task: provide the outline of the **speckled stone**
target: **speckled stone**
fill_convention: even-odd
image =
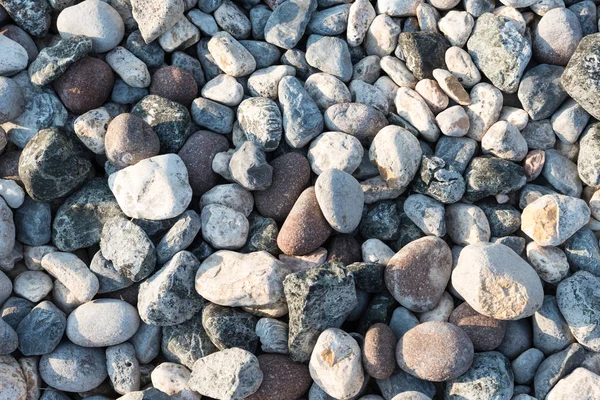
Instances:
[[[64,334],[66,326],[66,319],[65,314],[49,301],[43,301],[34,307],[20,323],[16,329],[17,334],[19,338],[19,351],[27,356],[42,355],[52,352],[60,342]]]
[[[387,379],[394,371],[396,365],[396,361],[394,355],[396,344],[396,337],[390,327],[381,323],[376,323],[370,327],[365,335],[365,339],[362,351],[362,362],[366,372],[372,377],[376,379]]]
[[[149,124],[137,115],[126,113],[119,115],[111,121],[106,132],[105,141],[105,149],[107,157],[116,167],[123,168],[135,164],[143,159],[158,155],[160,148],[159,138]]]
[[[168,66],[157,70],[152,76],[152,82],[149,89],[151,94],[160,96],[189,107],[198,94],[198,88],[195,80],[191,73],[177,66]]]
[[[400,34],[398,38],[398,47],[406,59],[406,64],[409,70],[414,74],[417,79],[433,78],[433,70],[439,68],[446,68],[444,59],[445,53],[449,46],[447,40],[440,34],[436,32],[406,32]]]
[[[15,22],[24,30],[31,35],[37,38],[45,36],[47,34],[51,24],[51,10],[47,1],[39,0],[3,0],[1,5]]]
[[[207,131],[198,131],[189,137],[178,153],[185,165],[188,171],[189,181],[194,195],[198,196],[203,194],[213,187],[218,182],[218,175],[212,171],[212,162],[216,154],[223,151],[226,151],[229,147],[228,141],[224,136]]]
[[[103,105],[109,97],[112,91],[114,83],[114,79],[113,72],[109,65],[100,59],[88,57],[84,57],[71,65],[59,78],[54,81],[54,87],[61,100],[67,109],[75,114],[79,115]]]
[[[403,370],[416,377],[430,381],[445,381],[458,378],[470,368],[473,361],[474,352],[472,343],[464,331],[452,324],[445,322],[425,322],[410,330],[400,339],[396,348],[396,357],[398,364]]]
[[[210,340],[202,325],[202,317],[200,311],[191,319],[181,324],[171,326],[163,327],[162,331],[161,350],[167,360],[175,363],[182,364],[191,369],[196,361],[218,351],[214,344]]]
[[[464,330],[471,340],[474,348],[477,352],[495,350],[503,340],[506,328],[506,322],[482,315],[476,311],[465,302],[458,306],[452,313],[448,321]]]
[[[12,399],[23,400],[27,398],[27,388],[25,378],[18,362],[12,355],[0,355],[0,375],[3,379],[3,383],[0,387],[0,396],[6,397],[8,399]]]
[[[312,382],[307,366],[303,364],[293,362],[288,356],[272,354],[264,354],[257,357],[263,376],[263,380],[259,390],[245,399],[250,400],[294,400],[303,396],[308,390]]]
[[[256,333],[256,326],[258,319],[250,314],[235,308],[225,307],[214,304],[208,304],[202,311],[202,323],[206,333],[219,350],[224,350],[230,348],[239,348],[255,353],[259,339]]]

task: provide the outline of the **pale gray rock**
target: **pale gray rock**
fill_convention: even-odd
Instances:
[[[564,66],[568,63],[583,35],[582,28],[579,20],[575,14],[567,8],[559,7],[550,10],[544,14],[533,32],[533,55],[538,62]]]
[[[48,295],[52,291],[53,283],[49,275],[42,271],[25,271],[18,275],[14,280],[13,289],[16,294],[34,303],[38,302]]]
[[[487,83],[479,83],[473,87],[470,93],[471,100],[471,104],[465,107],[466,113],[470,121],[470,125],[467,136],[480,142],[487,131],[498,119],[502,110],[503,100],[503,95],[496,87]]]
[[[288,324],[273,318],[261,318],[256,325],[256,333],[259,338],[261,345],[261,351],[268,353],[288,354]]]
[[[445,236],[446,232],[445,209],[443,204],[427,196],[420,194],[412,194],[405,200],[403,208],[407,217],[427,235],[431,235],[441,237]]]
[[[308,77],[304,85],[305,89],[316,103],[320,110],[325,110],[332,106],[341,103],[348,103],[352,101],[350,92],[347,86],[339,79],[331,75],[319,72]]]
[[[351,79],[353,71],[350,55],[346,42],[339,38],[335,37],[315,35],[311,35],[308,40],[306,55],[306,60],[309,65],[323,72],[337,77],[342,81],[347,82]]]
[[[570,398],[587,398],[591,399],[600,396],[600,376],[591,372],[584,368],[576,368],[573,372],[556,383],[556,384],[548,394],[546,398],[548,400],[566,400]]]
[[[231,208],[218,204],[210,204],[202,209],[201,215],[202,225],[202,235],[212,246],[218,249],[239,249],[245,244],[248,236],[249,227],[249,223],[246,217],[241,213]]]
[[[310,144],[308,151],[308,159],[314,173],[318,175],[329,169],[334,168],[351,174],[358,168],[362,160],[364,150],[359,140],[353,136],[340,132],[332,131],[334,132],[324,132],[313,140]]]
[[[141,364],[145,364],[150,363],[153,359],[157,357],[160,351],[162,334],[162,327],[155,325],[150,325],[140,321],[138,329],[134,335],[129,341],[134,346],[136,357]]]
[[[281,48],[290,49],[294,48],[301,39],[317,6],[317,0],[287,0],[280,5],[283,7],[277,7],[268,19],[264,29],[265,40]]]
[[[272,100],[277,100],[278,96],[278,87],[281,79],[286,76],[295,76],[296,71],[293,67],[286,65],[275,65],[277,66],[272,66],[262,69],[260,69],[251,74],[247,82],[248,89],[251,95],[269,98]]]
[[[43,256],[41,260],[41,266],[50,274],[58,280],[55,283],[55,290],[57,282],[59,282],[66,287],[69,291],[78,301],[83,302],[91,300],[99,290],[99,283],[97,278],[88,268],[85,263],[72,253],[56,252],[52,252]]]
[[[25,69],[28,63],[28,58],[27,51],[18,43],[10,39],[6,36],[2,35],[0,38],[0,51],[7,56],[3,57],[0,63],[0,76],[8,76],[13,75]]]
[[[546,398],[546,396],[557,382],[570,373],[581,364],[585,356],[585,350],[580,344],[573,344],[564,350],[558,353],[553,354],[544,360],[537,369],[534,379],[534,386],[536,397],[542,398]]]
[[[121,78],[128,86],[135,88],[145,88],[151,85],[151,75],[145,63],[124,47],[118,46],[106,54],[105,60],[110,66]]]
[[[359,225],[362,215],[362,210],[364,202],[364,195],[360,185],[356,179],[346,172],[338,169],[328,169],[320,174],[315,183],[315,192],[318,204],[325,218],[334,230],[343,233],[349,233],[355,230]]]
[[[491,236],[491,229],[487,218],[483,210],[475,205],[460,203],[456,203],[447,206],[445,216],[447,233],[455,244],[464,246],[481,242],[488,242]]]
[[[208,43],[208,50],[213,57],[216,64],[222,71],[234,77],[241,77],[251,74],[256,68],[256,61],[250,52],[235,39],[232,35],[225,31],[221,31],[211,37]]]
[[[555,111],[551,118],[552,128],[557,137],[562,141],[568,143],[575,143],[583,131],[589,120],[590,116],[577,102],[576,100],[569,98]]]
[[[297,78],[291,76],[287,76],[280,79],[278,90],[278,98],[281,105],[283,118],[283,126],[286,142],[292,147],[299,148],[303,147],[323,131],[323,117],[316,104]]]
[[[543,352],[547,356],[562,350],[575,341],[575,339],[571,333],[568,325],[559,310],[556,297],[552,296],[545,296],[542,306],[532,317],[533,327],[533,343],[535,347]]]
[[[133,17],[138,24],[142,36],[146,43],[150,43],[163,34],[172,27],[183,17],[184,8],[184,4],[183,0],[169,0],[165,1],[159,0],[131,0],[132,12]]]
[[[108,375],[115,391],[120,394],[126,394],[140,389],[141,378],[139,362],[136,357],[136,353],[132,344],[128,343],[123,343],[118,345],[113,346],[106,348],[106,362]]]
[[[518,162],[523,160],[527,154],[528,150],[527,142],[519,130],[513,125],[504,121],[498,121],[491,126],[484,135],[481,141],[482,152],[485,154],[490,154],[506,160]]]

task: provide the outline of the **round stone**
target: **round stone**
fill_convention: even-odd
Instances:
[[[239,106],[237,112],[238,120],[240,128],[246,139],[254,143],[266,152],[273,151],[279,146],[282,134],[282,116],[276,103],[271,99],[259,97],[253,97],[243,101]]]
[[[85,36],[92,39],[92,48],[94,53],[104,53],[110,51],[120,43],[124,35],[124,25],[123,20],[117,11],[107,3],[97,0],[87,0],[75,5],[68,7],[61,11],[56,22],[57,29],[62,38],[69,38],[75,36]]]
[[[579,19],[570,9],[564,8],[554,8],[545,13],[537,25],[533,33],[533,55],[539,63],[544,63],[565,66],[575,51],[578,43],[582,39],[583,35]]]
[[[245,244],[248,236],[249,228],[249,222],[243,214],[231,208],[218,204],[210,204],[203,208],[201,213],[202,225],[202,232],[204,239],[217,249],[239,249]]]
[[[67,327],[66,332],[69,339],[76,345],[87,347],[103,347],[110,346],[122,343],[131,338],[138,329],[140,320],[136,309],[125,301],[113,299],[99,299],[81,305],[70,314],[67,321]]]
[[[168,395],[172,398],[184,400],[200,400],[201,396],[189,389],[187,384],[192,373],[184,366],[179,364],[167,362],[163,362],[153,369],[151,375],[151,380],[153,387]]]
[[[150,94],[157,95],[182,104],[189,108],[194,99],[198,96],[198,86],[191,73],[179,67],[173,66],[169,66],[158,69],[152,76],[152,82],[149,89]]]
[[[105,149],[107,157],[112,164],[119,168],[124,168],[128,166],[133,165],[142,160],[148,158],[158,155],[160,148],[159,139],[152,127],[139,117],[133,114],[123,113],[114,118],[110,123],[106,131],[105,142]]]
[[[340,132],[324,132],[312,141],[309,147],[308,154],[308,158],[313,172],[318,175],[328,169],[334,168],[351,174],[357,169],[360,164],[363,157],[364,150],[359,140],[353,136]]]
[[[0,123],[4,123],[14,119],[21,115],[25,107],[25,99],[21,88],[14,80],[7,77],[0,77]]]
[[[484,154],[490,154],[503,159],[517,162],[522,160],[527,154],[528,148],[527,143],[517,128],[513,125],[505,121],[499,121],[492,125],[484,135],[481,142],[482,150]]]
[[[178,153],[188,171],[189,182],[195,196],[200,196],[217,184],[218,176],[212,169],[212,163],[217,153],[229,150],[229,144],[226,138],[222,135],[206,131],[198,131],[189,137]]]
[[[526,251],[527,259],[531,265],[536,271],[542,280],[549,283],[556,284],[563,280],[569,272],[570,266],[564,251],[557,247],[549,246],[542,246],[534,242],[527,243]]]
[[[495,243],[478,243],[466,246],[461,252],[456,266],[452,273],[452,284],[455,289],[475,311],[489,317],[504,320],[515,320],[531,316],[541,307],[543,300],[543,289],[540,279],[534,269],[511,249],[503,244]]]
[[[367,374],[376,379],[387,379],[394,371],[396,364],[394,353],[397,341],[395,334],[389,326],[381,323],[376,323],[370,327],[365,336],[362,354],[362,358],[363,366]]]
[[[413,241],[405,246],[390,259],[385,270],[385,282],[389,291],[400,304],[412,311],[421,312],[428,311],[434,308],[442,296],[450,278],[452,267],[452,256],[450,248],[442,239],[434,237],[426,237]]]
[[[364,195],[361,187],[357,180],[349,174],[338,169],[328,169],[319,175],[315,183],[315,192],[318,204],[326,220],[328,221],[332,228],[341,233],[349,233],[355,230],[359,225],[362,215],[362,210],[364,202]]]
[[[257,357],[259,362],[260,368],[263,374],[263,381],[258,391],[248,397],[247,400],[294,400],[302,397],[309,390],[312,380],[306,365],[293,362],[289,356],[276,354],[262,354]]]
[[[109,97],[112,91],[114,83],[114,79],[113,72],[109,65],[100,59],[89,57],[85,57],[72,64],[63,75],[62,75],[54,82],[54,87],[59,97],[67,109],[75,114],[80,115],[88,111],[101,107]]]
[[[400,340],[396,348],[396,358],[400,368],[412,375],[425,380],[439,382],[454,379],[465,373],[471,366],[474,355],[473,344],[465,332],[451,323],[437,321],[423,323],[405,333]]]
[[[504,337],[506,326],[506,322],[482,315],[469,306],[466,302],[458,306],[452,313],[448,321],[464,330],[471,340],[476,352],[495,350],[501,343]]]
[[[55,389],[71,392],[80,392],[89,391],[100,385],[107,377],[106,359],[104,349],[83,347],[66,341],[58,346],[52,353],[45,355],[40,359],[39,368],[40,375],[44,382]]]
[[[14,281],[14,289],[15,293],[35,303],[37,303],[45,297],[52,291],[53,285],[52,280],[49,275],[41,271],[25,271],[17,276]]]

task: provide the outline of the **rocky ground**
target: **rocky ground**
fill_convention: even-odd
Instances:
[[[0,0],[0,400],[205,400],[233,400],[600,400],[600,122],[600,37],[596,4],[585,0],[248,0]]]

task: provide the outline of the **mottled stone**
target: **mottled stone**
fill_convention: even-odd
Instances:
[[[472,342],[474,349],[479,352],[484,351],[488,351],[496,349],[500,344],[504,338],[506,327],[506,322],[482,315],[473,309],[469,304],[465,302],[458,306],[452,313],[447,321],[463,329]]]
[[[191,369],[195,362],[200,359],[218,351],[214,344],[210,340],[202,325],[202,318],[201,313],[197,313],[192,319],[178,325],[168,326],[162,328],[161,350],[167,360],[176,363],[182,364]]]
[[[444,58],[446,50],[450,47],[447,41],[441,34],[434,32],[406,32],[400,34],[398,38],[398,47],[406,59],[406,64],[408,68],[414,75],[418,79],[432,78],[434,69],[446,67]]]
[[[259,339],[256,330],[257,318],[246,312],[233,308],[220,306],[215,304],[208,304],[202,311],[202,324],[207,334],[211,340],[219,350],[224,350],[230,348],[240,348],[255,353]]]

